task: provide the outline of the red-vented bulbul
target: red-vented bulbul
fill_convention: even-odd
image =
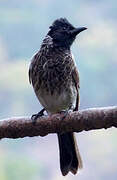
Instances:
[[[29,70],[29,79],[33,86],[36,95],[38,99],[44,108],[38,115],[43,114],[43,111],[46,110],[48,114],[53,114],[58,113],[62,111],[67,111],[72,109],[74,111],[78,111],[79,101],[79,74],[74,60],[71,52],[70,48],[76,37],[79,33],[87,29],[84,27],[76,28],[71,24],[65,18],[61,18],[54,21],[51,27],[49,27],[49,31],[44,39],[40,49],[34,56],[32,59]],[[68,133],[58,134],[59,147],[60,159],[60,167],[61,171],[64,176],[70,171],[74,174],[76,174],[78,169],[82,167],[82,161],[80,155],[75,138],[74,133],[70,132]]]

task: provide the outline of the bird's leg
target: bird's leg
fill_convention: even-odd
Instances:
[[[44,107],[41,111],[36,114],[32,115],[31,120],[32,118],[32,122],[35,126],[36,123],[36,120],[40,117],[44,115],[45,108]]]

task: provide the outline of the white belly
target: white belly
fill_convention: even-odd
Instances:
[[[47,112],[52,114],[54,113],[61,112],[63,110],[68,110],[73,107],[75,102],[76,102],[76,98],[77,94],[76,89],[74,86],[70,86],[68,90],[61,91],[63,92],[59,94],[57,93],[55,93],[52,95],[48,92],[40,89],[37,97],[38,97],[39,100],[42,105],[47,111]]]

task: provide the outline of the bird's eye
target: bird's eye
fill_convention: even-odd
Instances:
[[[63,30],[66,30],[66,27],[63,27]]]

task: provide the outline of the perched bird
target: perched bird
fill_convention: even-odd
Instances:
[[[78,110],[79,102],[79,76],[77,68],[71,52],[70,48],[76,37],[79,33],[87,29],[84,27],[76,28],[71,24],[70,24],[66,18],[61,18],[54,21],[53,23],[49,28],[49,30],[45,38],[42,43],[40,50],[36,53],[32,59],[29,70],[29,80],[32,84],[36,95],[38,99],[44,108],[38,113],[35,117],[42,115],[45,109],[48,114],[53,114],[58,113],[63,111],[67,111],[71,110],[76,111]],[[74,133],[71,132],[67,133],[62,134],[58,133],[59,148],[60,158],[60,168],[63,176],[67,175],[70,170],[73,174],[77,173],[78,168],[82,168],[82,161],[80,155],[75,138]]]

